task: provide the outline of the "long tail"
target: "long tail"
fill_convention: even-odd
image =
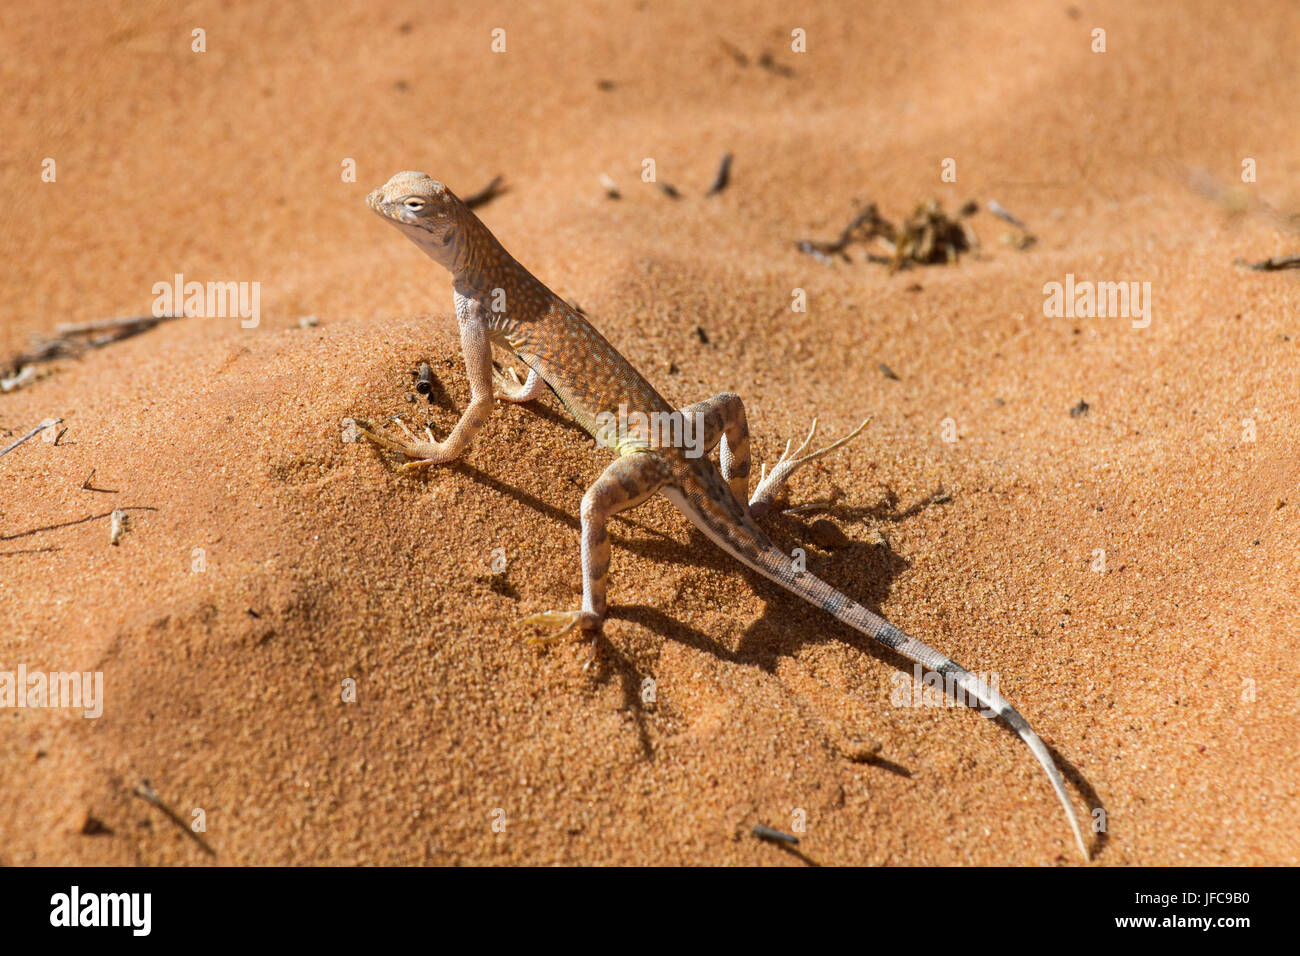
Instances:
[[[1025,719],[1004,698],[974,674],[922,642],[910,637],[892,624],[808,572],[797,572],[790,557],[778,550],[746,515],[719,514],[714,494],[688,494],[675,488],[664,488],[663,493],[711,540],[742,563],[883,645],[933,671],[962,689],[968,701],[974,698],[982,708],[993,711],[1015,730],[1042,766],[1062,806],[1085,862],[1090,860],[1089,851],[1062,778],[1047,747]]]

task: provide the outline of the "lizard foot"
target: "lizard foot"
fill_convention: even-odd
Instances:
[[[573,630],[579,629],[583,632],[599,632],[602,622],[597,614],[581,610],[563,611],[553,610],[532,615],[523,619],[521,623],[541,628],[559,628],[550,634],[528,638],[528,643],[538,645],[552,644],[562,639]]]
[[[809,434],[800,446],[791,454],[789,440],[778,461],[769,472],[764,463],[760,473],[760,479],[749,502],[750,512],[756,517],[760,517],[769,511],[773,502],[785,484],[798,468],[830,453],[857,437],[871,420],[866,419],[848,435],[819,450],[803,454],[816,433],[818,421],[814,418]]]
[[[520,380],[519,375],[513,366],[508,366],[504,371],[494,364],[492,371],[493,379],[495,384],[494,397],[500,400],[516,403],[524,403],[538,397],[545,389],[545,383],[536,370],[530,370],[526,380]]]
[[[505,372],[494,365],[492,369],[493,380],[496,386],[496,397],[507,400],[511,400],[523,391],[525,383],[519,379],[517,372],[513,367],[508,367]]]
[[[542,628],[560,627],[551,634],[528,638],[528,643],[534,645],[549,645],[557,642],[576,629],[579,637],[590,635],[588,660],[583,667],[584,671],[588,670],[596,659],[602,621],[601,617],[593,613],[581,610],[565,611],[556,611],[552,610],[527,617],[521,623]]]
[[[432,433],[426,427],[425,431],[428,441],[419,441],[399,418],[397,422],[408,438],[407,442],[398,441],[372,430],[367,423],[357,420],[355,426],[358,434],[380,448],[397,452],[413,460],[400,466],[400,470],[409,470],[445,461],[447,458],[440,444],[434,440]]]

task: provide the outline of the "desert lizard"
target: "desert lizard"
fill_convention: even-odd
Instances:
[[[453,275],[455,308],[472,399],[448,437],[439,443],[426,428],[427,440],[395,441],[358,422],[359,432],[371,442],[410,458],[404,469],[449,462],[462,454],[495,407],[494,381],[503,400],[525,403],[551,388],[576,421],[617,456],[585,494],[581,504],[582,608],[534,615],[524,622],[554,630],[548,641],[576,629],[596,635],[605,617],[610,550],[607,521],[661,493],[713,542],[748,567],[890,649],[935,672],[1014,728],[1043,767],[1065,811],[1084,860],[1090,857],[1072,805],[1049,749],[1016,710],[983,680],[801,568],[771,542],[755,521],[769,512],[775,498],[794,470],[852,440],[867,423],[828,447],[805,455],[809,439],[791,455],[790,446],[749,495],[750,456],[747,419],[741,398],[726,393],[679,410],[683,429],[668,440],[644,423],[663,420],[675,411],[636,369],[577,310],[562,300],[512,257],[486,227],[447,187],[420,172],[402,172],[368,195],[366,203]],[[494,368],[492,345],[506,349],[530,370],[523,382]],[[680,439],[691,423],[703,423],[703,433],[692,448]],[[719,445],[720,469],[707,455]],[[620,427],[609,428],[612,415]]]

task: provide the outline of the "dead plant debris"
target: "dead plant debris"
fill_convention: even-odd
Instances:
[[[979,250],[978,237],[966,220],[978,211],[978,204],[972,200],[964,204],[950,217],[936,198],[915,207],[911,215],[898,226],[881,216],[875,203],[870,203],[856,214],[834,242],[802,240],[795,245],[801,251],[827,263],[837,256],[846,261],[852,261],[846,250],[852,245],[876,243],[886,254],[867,251],[865,260],[889,266],[890,273],[915,265],[953,265],[962,253],[973,253]]]

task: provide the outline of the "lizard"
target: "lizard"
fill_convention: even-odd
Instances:
[[[487,227],[449,188],[422,172],[401,172],[367,196],[367,205],[452,274],[456,319],[472,397],[455,425],[441,442],[427,428],[422,442],[398,419],[408,441],[394,440],[357,419],[357,430],[367,441],[405,457],[404,470],[451,462],[462,454],[489,418],[497,398],[522,404],[551,390],[581,426],[616,456],[582,497],[580,543],[583,595],[580,609],[548,611],[525,618],[522,623],[552,632],[534,641],[551,642],[573,631],[592,636],[592,654],[606,614],[610,549],[607,522],[660,493],[718,547],[754,571],[887,648],[941,676],[949,688],[959,688],[989,716],[1000,716],[1028,747],[1048,777],[1086,863],[1090,858],[1075,812],[1049,748],[1016,709],[982,679],[802,568],[772,543],[757,522],[770,512],[778,493],[797,469],[853,440],[867,424],[822,449],[805,454],[817,427],[793,454],[789,443],[770,473],[765,466],[751,495],[749,433],[744,405],[739,396],[727,392],[676,411],[578,309],[566,303],[509,254]],[[492,362],[494,345],[513,355],[528,371],[525,380],[501,372]],[[645,427],[645,422],[681,415],[681,434]],[[690,424],[699,425],[693,442],[683,440]],[[719,465],[708,456],[717,447]]]

